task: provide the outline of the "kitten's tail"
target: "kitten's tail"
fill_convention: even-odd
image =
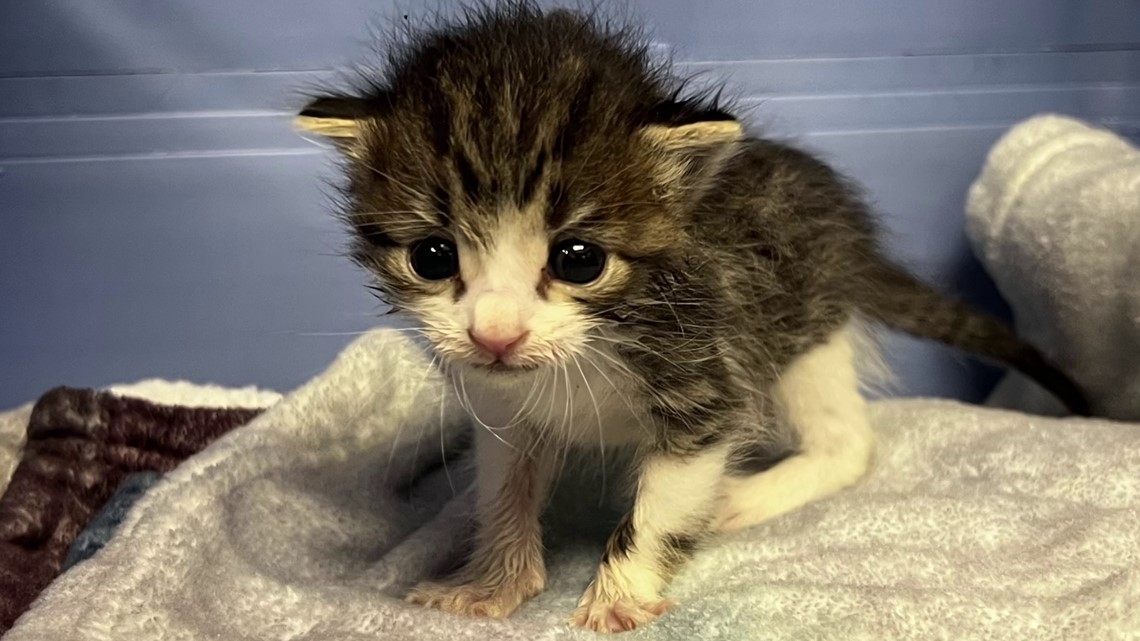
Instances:
[[[873,291],[879,294],[861,304],[861,310],[865,315],[886,325],[917,337],[932,340],[1009,365],[1034,380],[1064,403],[1070,412],[1079,416],[1090,416],[1090,405],[1080,387],[1039,350],[1017,337],[1009,327],[997,319],[966,304],[948,299],[901,268],[884,263],[875,275]]]

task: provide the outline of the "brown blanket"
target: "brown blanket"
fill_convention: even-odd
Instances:
[[[167,472],[223,434],[251,420],[263,410],[164,406],[93,390],[59,387],[45,394],[35,405],[28,426],[25,450],[5,493],[0,498],[0,635],[7,631],[46,586],[59,574],[71,543],[129,474],[144,471]]]

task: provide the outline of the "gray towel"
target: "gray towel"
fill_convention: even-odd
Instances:
[[[442,380],[399,331],[378,330],[350,345],[329,370],[169,474],[140,500],[106,548],[53,583],[5,641],[241,639],[331,641],[431,639],[520,640],[597,638],[563,624],[596,564],[604,531],[590,505],[553,504],[559,536],[550,542],[550,589],[505,621],[469,619],[412,607],[400,600],[405,588],[455,559],[466,532],[465,467],[460,460],[441,467],[439,454],[467,429]],[[1108,640],[1140,637],[1140,428],[1119,422],[1040,418],[940,401],[876,402],[872,416],[883,443],[872,476],[857,488],[730,538],[699,554],[670,588],[676,609],[628,638],[674,640],[849,639]],[[564,495],[591,498],[598,495],[586,479],[562,486]]]
[[[1010,130],[990,153],[984,169],[970,191],[968,203],[968,234],[981,260],[1012,307],[1019,333],[1037,344],[1052,348],[1061,365],[1087,390],[1096,415],[1123,420],[1140,420],[1140,150],[1110,132],[1061,116],[1039,116]],[[990,402],[999,406],[1052,414],[1060,412],[1056,401],[1019,375],[1011,375],[1001,382]]]

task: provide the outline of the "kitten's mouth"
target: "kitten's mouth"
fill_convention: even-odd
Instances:
[[[490,363],[471,363],[472,367],[481,371],[489,372],[497,374],[514,374],[530,372],[538,369],[539,366],[535,364],[509,364],[502,361],[495,361]]]

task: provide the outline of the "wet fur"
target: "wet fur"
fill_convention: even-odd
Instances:
[[[1015,365],[1041,381],[1079,412],[1084,399],[1068,379],[998,322],[942,297],[882,256],[874,222],[856,188],[824,163],[803,151],[747,133],[717,95],[691,92],[651,58],[637,32],[566,11],[543,12],[526,2],[473,8],[455,22],[400,38],[382,72],[366,75],[355,91],[320,95],[301,113],[300,126],[335,140],[345,153],[343,217],[353,231],[352,257],[376,276],[376,290],[395,310],[415,318],[477,424],[479,532],[472,564],[451,584],[421,586],[411,600],[466,615],[507,616],[546,582],[537,522],[560,450],[573,446],[635,447],[634,507],[612,535],[598,570],[571,621],[602,632],[637,628],[669,609],[662,595],[672,574],[711,536],[769,518],[855,482],[867,467],[873,442],[859,391],[852,335],[862,320],[874,320]],[[489,372],[466,336],[467,326],[505,306],[527,320],[531,336],[514,372]],[[604,276],[591,286],[573,287],[553,280],[543,267],[549,244],[563,237],[585,238],[605,248],[610,258]],[[463,264],[461,277],[440,283],[421,280],[408,268],[407,248],[420,239],[441,233],[456,240]]]

